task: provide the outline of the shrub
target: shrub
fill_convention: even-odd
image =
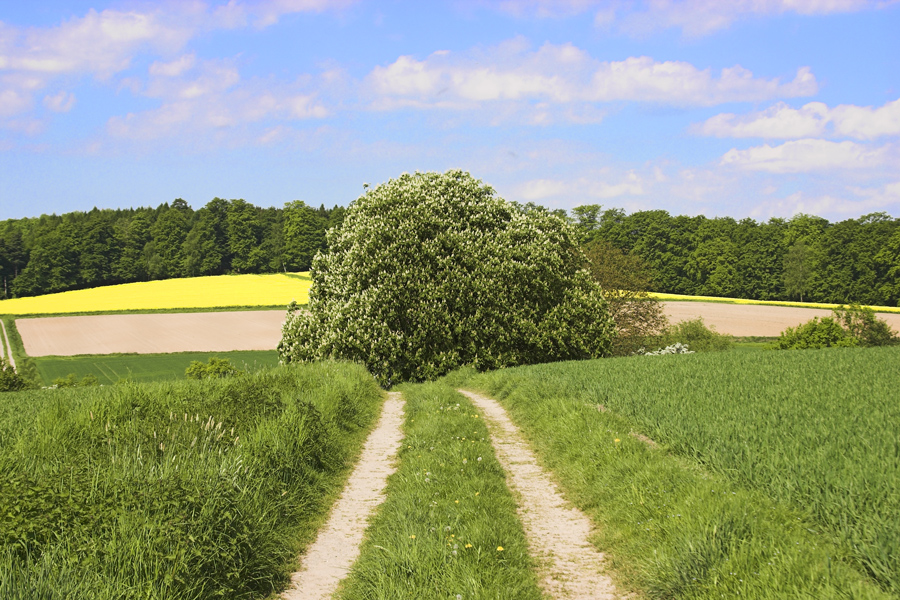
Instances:
[[[75,373],[70,373],[64,378],[60,377],[53,380],[52,383],[56,388],[79,387],[99,386],[99,379],[93,374],[87,374],[79,381]]]
[[[5,357],[0,356],[0,392],[15,391],[26,389],[28,385],[27,381],[21,377],[6,359]]]
[[[835,318],[827,317],[815,317],[809,321],[796,327],[788,327],[780,335],[774,346],[775,349],[803,349],[833,347],[850,347],[859,345],[859,340],[842,327]]]
[[[601,289],[582,268],[585,260],[575,241],[573,227],[562,218],[538,207],[515,205],[495,196],[494,190],[461,170],[405,175],[369,190],[350,205],[342,229],[329,231],[327,249],[315,257],[308,311],[299,311],[294,303],[289,309],[278,351],[284,363],[336,358],[362,362],[384,387],[401,382],[433,379],[466,364],[481,370],[557,360],[599,357],[609,354],[613,327]]]
[[[210,357],[207,364],[197,361],[192,361],[186,369],[185,374],[186,378],[191,379],[203,379],[220,378],[232,376],[244,373],[244,371],[238,369],[227,359],[223,359],[216,357]]]
[[[609,313],[615,323],[616,334],[612,342],[612,354],[619,356],[629,355],[649,344],[650,340],[664,331],[668,323],[661,302],[649,296],[651,281],[647,266],[639,256],[626,253],[604,240],[596,240],[583,247],[588,263],[588,268],[594,280],[600,284],[608,304]]]
[[[702,316],[692,320],[685,320],[669,327],[661,337],[661,346],[670,346],[676,343],[686,344],[693,352],[721,351],[730,349],[733,343],[733,339],[730,335],[717,333],[714,327],[707,327],[703,321]]]
[[[849,306],[841,306],[833,311],[835,318],[848,333],[859,340],[861,346],[881,346],[894,345],[900,343],[900,339],[885,320],[876,318],[874,311],[870,308],[861,306],[856,303]]]

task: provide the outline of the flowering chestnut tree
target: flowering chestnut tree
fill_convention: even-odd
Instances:
[[[615,330],[600,288],[582,268],[584,260],[569,222],[540,208],[519,206],[497,197],[494,190],[464,171],[406,174],[369,190],[350,205],[342,227],[328,232],[328,249],[314,257],[308,311],[290,306],[278,349],[283,362],[300,362],[331,358],[362,362],[385,388],[400,382],[432,380],[458,367],[469,364],[479,370],[561,360],[607,356]]]

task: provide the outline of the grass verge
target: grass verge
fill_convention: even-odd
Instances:
[[[387,497],[369,527],[360,556],[338,595],[343,600],[379,598],[429,600],[462,598],[536,600],[541,598],[513,498],[505,483],[505,475],[495,457],[484,422],[469,400],[446,386],[430,384],[400,386],[406,400],[405,434],[398,471],[388,480]]]
[[[3,320],[11,348],[12,355],[15,360],[17,371],[21,376],[30,382],[35,387],[41,387],[42,381],[33,358],[29,357],[25,352],[23,343],[20,335],[15,325],[15,319],[10,317],[1,317]]]
[[[127,599],[261,598],[284,586],[299,550],[310,540],[340,487],[378,413],[383,395],[362,367],[334,362],[283,368],[230,379],[4,393],[0,413],[0,597],[12,600],[42,598]]]
[[[481,390],[500,399],[548,467],[556,473],[570,498],[599,524],[598,547],[608,554],[625,587],[635,586],[651,598],[863,598],[898,597],[900,566],[900,473],[896,433],[900,427],[900,409],[895,400],[900,383],[900,348],[874,348],[781,353],[757,352],[617,359],[533,366],[481,374],[458,372],[448,381]]]
[[[122,354],[100,355],[57,356],[33,358],[38,373],[44,385],[49,386],[55,378],[64,378],[73,372],[78,380],[89,374],[96,376],[101,384],[113,384],[123,380],[138,382],[146,382],[176,379],[184,379],[186,369],[192,361],[208,362],[211,356],[227,359],[239,369],[251,372],[267,367],[275,367],[278,363],[278,354],[276,350],[267,351],[195,352],[156,354]]]

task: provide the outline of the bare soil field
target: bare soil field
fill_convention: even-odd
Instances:
[[[671,323],[702,317],[705,323],[713,326],[720,333],[738,336],[754,336],[777,337],[786,327],[794,327],[815,317],[832,316],[831,310],[761,305],[738,305],[734,304],[685,301],[686,302],[667,302],[663,303],[665,313]],[[896,331],[900,331],[900,314],[890,313],[878,313],[878,318],[886,321]]]
[[[274,350],[280,339],[285,312],[281,310],[268,311],[103,315],[17,319],[16,323],[28,356],[69,356],[83,354],[201,352],[222,352],[238,350]],[[786,327],[799,325],[815,316],[831,316],[830,310],[774,306],[695,302],[665,302],[664,310],[671,323],[701,317],[707,325],[713,325],[718,332],[738,336],[778,336]],[[894,330],[900,331],[900,314],[879,313],[878,317],[888,322]]]
[[[27,354],[34,357],[54,355],[67,356],[86,354],[136,353],[142,354],[197,351],[202,352],[223,352],[237,350],[274,350],[281,338],[281,327],[285,317],[285,310],[259,311],[152,314],[123,314],[17,319],[16,324]]]

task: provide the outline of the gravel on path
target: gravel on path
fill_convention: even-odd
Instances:
[[[361,542],[370,517],[378,505],[384,501],[387,478],[396,470],[395,457],[403,437],[402,429],[404,402],[400,393],[390,392],[384,405],[378,424],[366,441],[359,461],[352,473],[326,524],[320,530],[316,539],[301,559],[301,569],[292,575],[290,588],[281,595],[284,600],[323,600],[331,597],[359,555]]]
[[[604,574],[603,555],[588,541],[592,527],[591,520],[563,498],[548,473],[541,468],[529,446],[500,404],[488,397],[468,391],[458,390],[466,396],[484,413],[500,463],[508,475],[511,489],[518,498],[518,515],[523,524],[531,553],[538,563],[542,588],[552,598],[564,598],[570,600],[605,600],[619,597],[611,579]]]

